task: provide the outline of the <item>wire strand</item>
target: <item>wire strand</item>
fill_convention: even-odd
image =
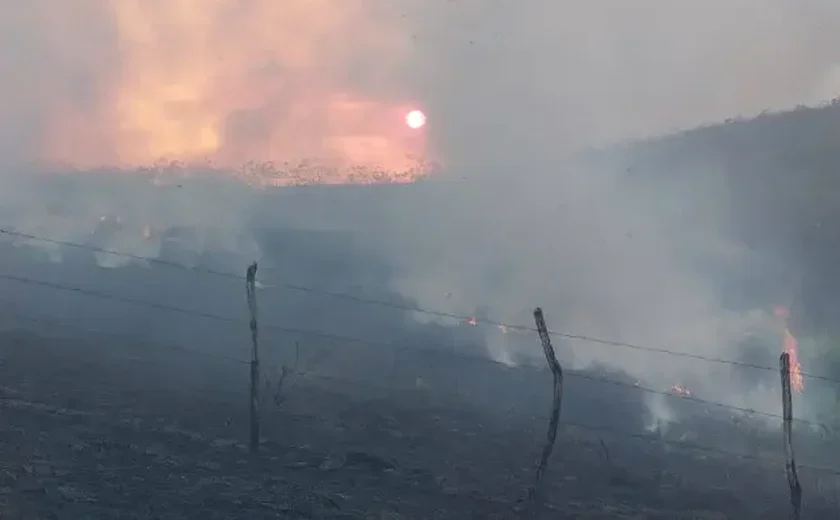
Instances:
[[[712,447],[692,442],[669,439],[658,437],[654,438],[649,434],[628,431],[613,427],[607,426],[594,425],[561,419],[558,424],[594,431],[611,433],[621,437],[636,438],[647,442],[664,444],[681,448],[720,454],[750,460],[756,460],[781,464],[785,463],[781,457],[777,459],[758,455],[751,455]],[[340,376],[321,374],[310,372],[296,372],[298,376],[349,384],[353,386],[365,386],[393,392],[395,387]],[[796,467],[817,472],[822,472],[836,475],[840,475],[840,470],[830,467],[798,464]],[[512,410],[505,410],[503,414],[530,419],[547,420],[547,417],[534,414],[519,412]]]
[[[171,312],[231,323],[247,323],[243,320],[201,311],[192,310],[170,305],[117,295],[54,282],[50,282],[6,273],[0,273],[0,279],[4,279],[65,291],[73,292],[96,298],[109,299]],[[750,363],[679,352],[651,347],[647,347],[628,343],[609,341],[582,335],[578,335],[553,331],[549,331],[551,335],[560,337],[635,349],[642,351],[653,352],[720,364],[774,372],[779,369]],[[294,333],[356,343],[370,343],[366,340],[363,340],[299,328],[285,327],[269,324],[265,328],[290,333]],[[840,383],[840,379],[808,373],[802,373],[802,378],[835,383]],[[522,327],[521,330],[536,332],[536,329]],[[405,348],[391,343],[387,344],[392,347]],[[406,347],[412,349],[419,349],[419,347]]]
[[[536,327],[512,324],[465,315],[434,310],[412,305],[403,304],[314,288],[290,283],[275,283],[273,287],[343,299],[369,305],[374,305],[460,321],[493,326],[506,329],[537,333]],[[555,337],[635,350],[712,363],[753,369],[772,372],[776,372],[779,368],[745,362],[678,351],[634,343],[604,339],[592,336],[549,329],[549,334]],[[175,262],[116,251],[80,243],[54,239],[7,229],[0,228],[0,234],[10,236],[99,252],[183,270],[245,281],[245,277],[237,274],[200,267],[193,267]],[[838,383],[839,379],[808,373],[802,373],[802,378]]]
[[[656,442],[687,449],[709,452],[751,460],[758,460],[782,464],[782,459],[751,455],[721,449],[690,442],[658,438],[654,439],[649,435],[621,430],[613,427],[592,425],[560,419],[560,424],[576,427],[592,431],[607,432],[629,438],[636,438],[650,442]],[[748,409],[735,407],[721,403],[683,396],[676,396],[672,394],[612,380],[576,373],[569,373],[568,377],[578,377],[604,383],[616,384],[636,389],[640,391],[666,395],[673,397],[695,401],[737,411],[752,413],[782,419],[781,415],[758,412]],[[44,316],[34,317],[25,313],[4,309],[3,312],[38,323],[55,325],[88,333],[116,337],[131,338],[125,334],[108,332],[70,324]],[[138,344],[163,348],[244,365],[248,364],[247,360],[205,352],[174,344],[146,340],[140,341],[132,339]],[[362,385],[394,391],[395,387],[355,379],[310,372],[293,372],[294,375],[326,380],[337,381],[351,384],[355,386]],[[799,464],[799,468],[836,475],[840,475],[840,470],[826,467]],[[507,411],[506,413],[534,419],[543,419],[537,415]],[[819,423],[799,420],[801,422],[825,426]]]
[[[160,349],[180,352],[192,355],[240,364],[248,365],[248,361],[243,359],[190,348],[185,346],[172,343],[143,339],[139,340],[128,334],[116,332],[110,332],[68,323],[48,315],[34,316],[15,309],[11,311],[8,307],[0,310],[0,314],[9,315],[33,323],[43,325],[52,325],[67,329],[90,334],[128,340],[138,345],[154,347]],[[10,300],[3,299],[6,304]]]
[[[268,324],[262,327],[267,330],[278,330],[286,333],[331,340],[344,343],[349,343],[436,355],[477,363],[509,368],[508,365],[487,357],[465,354],[439,348],[414,346],[402,343],[371,340],[307,329],[280,326]],[[575,379],[580,379],[633,389],[645,393],[664,396],[728,410],[735,412],[782,420],[782,415],[770,412],[764,412],[749,408],[736,406],[704,399],[690,395],[679,395],[670,391],[660,390],[624,381],[577,372],[569,372],[565,376]],[[96,291],[80,291],[78,287],[66,286],[62,284],[49,283],[45,286],[58,290],[67,290],[95,297],[110,298],[141,305],[148,304],[155,308],[175,311],[208,319],[221,319],[226,322],[241,323],[244,327],[247,321],[166,305],[159,305],[144,300],[128,299]],[[797,418],[793,422],[819,427],[825,430],[832,430],[826,423]],[[98,334],[107,334],[119,337],[130,337],[124,334],[110,333],[63,324],[63,326]],[[182,346],[170,345],[177,350],[201,354],[206,353]],[[10,277],[11,280],[18,281],[29,280],[21,277]],[[236,362],[249,363],[244,360],[236,358],[227,358]],[[0,298],[1,302],[13,303],[8,299]],[[45,319],[56,321],[51,316]],[[0,274],[0,279],[7,276]],[[29,315],[28,320],[34,319]]]

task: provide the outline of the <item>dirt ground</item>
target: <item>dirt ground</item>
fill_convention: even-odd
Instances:
[[[265,387],[262,404],[262,448],[257,456],[247,452],[247,365],[162,350],[133,348],[113,339],[48,337],[30,332],[6,331],[0,337],[0,406],[3,420],[0,465],[0,518],[41,519],[259,519],[263,518],[386,519],[523,519],[522,498],[533,481],[535,463],[544,442],[546,419],[522,414],[495,414],[425,390],[397,391],[308,375],[292,377],[279,394]],[[741,459],[712,451],[693,450],[642,437],[635,438],[563,424],[546,478],[539,518],[622,519],[768,519],[789,517],[787,486],[778,462]],[[816,478],[803,471],[806,501],[803,518],[827,518],[838,516],[833,484],[820,476],[820,493],[814,492]]]

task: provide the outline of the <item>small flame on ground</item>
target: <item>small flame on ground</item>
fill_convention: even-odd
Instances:
[[[792,389],[800,393],[804,390],[804,379],[800,362],[798,360],[798,342],[789,329],[787,322],[790,312],[785,306],[776,306],[774,309],[774,315],[782,321],[783,329],[783,339],[782,344],[784,352],[788,353],[790,360],[790,381]]]

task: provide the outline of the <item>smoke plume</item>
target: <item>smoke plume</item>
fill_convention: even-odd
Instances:
[[[132,235],[114,235],[103,245],[133,253],[156,254],[161,246],[142,229],[163,230],[178,226],[214,229],[213,245],[238,249],[243,235],[250,239],[259,192],[238,184],[214,182],[199,190],[171,176],[171,160],[194,176],[210,170],[262,174],[256,163],[272,162],[269,172],[296,170],[294,182],[411,179],[419,159],[442,162],[441,179],[392,196],[388,193],[342,212],[290,202],[282,226],[306,227],[312,223],[358,231],[362,245],[380,253],[396,270],[393,288],[422,305],[446,311],[524,322],[535,304],[545,308],[550,327],[715,357],[733,358],[739,338],[770,319],[758,310],[727,308],[721,301],[721,272],[763,268],[768,261],[731,238],[726,167],[715,158],[673,167],[687,174],[669,181],[668,171],[634,178],[620,155],[597,168],[572,156],[582,149],[828,99],[836,95],[840,14],[828,0],[714,0],[689,4],[655,0],[630,2],[533,0],[389,1],[143,0],[0,1],[0,158],[4,225],[59,239],[87,241],[104,216],[133,222]],[[603,362],[659,384],[689,379],[726,398],[730,387],[720,371],[663,356],[581,342],[567,342],[579,367]],[[81,190],[68,190],[41,179],[46,172],[88,172]],[[429,124],[419,133],[405,127],[402,117],[413,107],[426,111]],[[503,358],[513,340],[488,338],[494,353]]]

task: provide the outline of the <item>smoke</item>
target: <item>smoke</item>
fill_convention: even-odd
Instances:
[[[405,0],[384,4],[363,0],[341,2],[196,1],[78,0],[63,3],[2,1],[4,51],[0,56],[3,151],[26,161],[65,163],[79,167],[146,166],[163,157],[183,161],[207,161],[233,168],[250,161],[319,161],[335,165],[375,164],[390,170],[406,168],[406,153],[426,151],[400,123],[407,107],[422,105],[432,112],[437,140],[448,160],[470,159],[479,127],[511,146],[543,147],[550,141],[567,148],[660,133],[735,116],[821,101],[836,94],[836,6],[826,0],[706,2],[689,7],[656,0],[618,6],[609,2],[513,2],[506,0],[429,3]]]
[[[715,157],[673,167],[684,175],[669,177],[669,170],[634,176],[623,156],[614,154],[606,168],[572,158],[582,148],[649,136],[729,118],[823,101],[835,95],[840,32],[836,6],[826,1],[713,0],[691,5],[655,0],[628,3],[551,1],[465,0],[452,2],[376,1],[77,0],[62,2],[0,0],[0,157],[3,211],[12,227],[53,238],[86,241],[105,217],[131,222],[133,231],[113,231],[103,245],[135,254],[159,254],[163,241],[157,234],[150,243],[143,230],[191,227],[205,230],[197,243],[241,251],[242,240],[253,242],[254,203],[263,193],[230,183],[154,185],[148,177],[128,175],[166,159],[204,168],[241,171],[247,163],[272,161],[281,170],[299,169],[301,160],[325,166],[313,174],[305,163],[293,181],[347,181],[358,168],[409,173],[419,158],[441,159],[445,170],[440,181],[417,186],[414,195],[390,194],[330,218],[315,213],[328,210],[298,205],[280,225],[305,227],[315,220],[365,233],[359,244],[381,253],[396,270],[392,288],[430,308],[526,323],[535,304],[545,307],[550,327],[713,357],[736,358],[738,341],[770,320],[757,309],[732,309],[721,303],[722,272],[765,269],[765,259],[733,239],[726,165]],[[733,400],[728,374],[709,365],[580,341],[558,341],[574,353],[574,367],[611,364],[660,386],[678,381],[699,385],[719,399]],[[49,187],[38,179],[47,167],[64,172],[97,170],[80,191]],[[404,127],[403,114],[418,106],[428,114],[428,126],[419,133]],[[490,350],[504,360],[519,341],[494,330]],[[243,256],[260,257],[254,244]]]
[[[449,87],[444,95],[433,95],[436,117],[446,117],[443,129],[449,136],[476,135],[469,128],[490,128],[507,147],[496,152],[506,155],[511,146],[541,148],[549,144],[564,149],[659,134],[734,117],[818,102],[837,96],[837,5],[823,0],[801,2],[744,0],[703,2],[688,6],[660,0],[647,0],[619,5],[609,1],[516,3],[502,0],[487,2],[473,1],[453,2],[444,16],[433,9],[427,20],[433,20],[417,38],[435,38],[430,50],[425,48],[432,84],[438,85],[443,77]],[[454,139],[446,154],[449,161],[468,152]]]
[[[80,0],[58,5],[48,2],[17,3],[3,0],[5,53],[0,68],[10,81],[2,87],[3,130],[24,143],[21,159],[86,168],[147,166],[163,158],[235,168],[252,161],[315,161],[330,167],[375,167],[397,172],[409,169],[416,162],[409,155],[423,154],[422,139],[401,123],[407,107],[414,107],[413,95],[399,79],[411,42],[394,9],[368,2],[269,2],[264,0],[199,2],[193,1]]]
[[[727,281],[747,274],[763,276],[779,299],[787,299],[794,288],[772,278],[777,260],[744,246],[730,232],[736,223],[728,176],[737,175],[723,158],[709,155],[686,162],[690,151],[675,150],[670,171],[638,171],[617,151],[601,167],[570,158],[581,148],[654,135],[727,119],[824,101],[834,96],[831,83],[836,72],[837,8],[827,2],[705,2],[691,6],[652,0],[618,6],[613,2],[455,2],[443,14],[433,9],[426,12],[416,38],[429,43],[419,52],[429,94],[427,105],[447,167],[459,178],[436,194],[431,188],[415,206],[402,202],[384,210],[392,230],[384,247],[403,262],[398,288],[424,306],[467,315],[488,307],[490,318],[530,325],[529,309],[541,305],[552,327],[579,334],[603,337],[717,359],[740,359],[739,346],[752,335],[766,337],[774,322],[767,312],[773,301],[754,301],[752,309],[727,306]],[[620,367],[661,390],[682,381],[702,396],[738,405],[776,411],[778,399],[763,386],[746,392],[728,367],[631,349],[558,339],[580,368],[599,363]],[[510,338],[488,328],[489,349],[502,361]],[[776,366],[780,344],[765,341],[761,365]]]

